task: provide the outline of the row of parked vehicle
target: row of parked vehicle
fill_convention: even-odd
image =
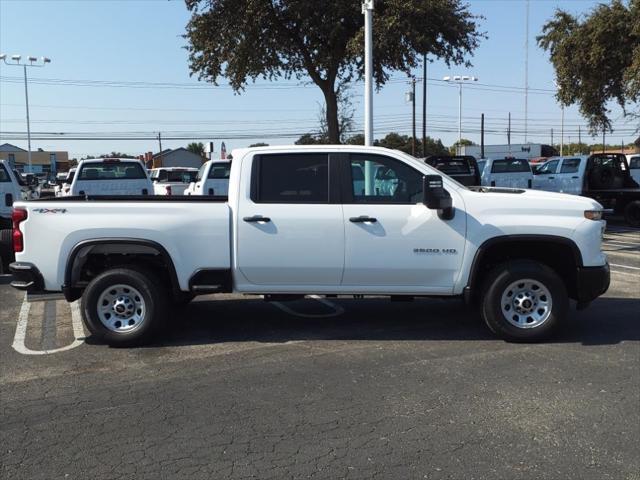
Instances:
[[[469,187],[500,187],[541,190],[578,195],[594,198],[606,208],[624,216],[628,224],[640,227],[640,155],[606,154],[592,154],[555,157],[550,158],[542,164],[532,165],[526,159],[512,158],[493,158],[477,160],[471,156],[431,156],[423,161]]]
[[[231,162],[223,160],[205,162],[200,169],[184,167],[163,167],[147,170],[139,160],[111,158],[109,159],[94,159],[81,161],[77,167],[69,170],[54,189],[56,197],[73,196],[102,195],[201,195],[226,196],[228,192],[228,182]]]

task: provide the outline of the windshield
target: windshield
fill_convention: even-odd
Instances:
[[[198,172],[194,170],[154,170],[151,174],[151,179],[158,182],[173,182],[190,183],[195,181]]]

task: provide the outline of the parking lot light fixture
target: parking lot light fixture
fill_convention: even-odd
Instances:
[[[459,111],[458,140],[457,153],[460,154],[461,152],[462,128],[461,117],[462,119],[462,86],[464,82],[473,82],[478,81],[478,77],[465,75],[454,75],[454,77],[448,76],[443,77],[443,81],[453,83],[457,83],[459,87]]]
[[[23,67],[24,76],[25,98],[27,128],[28,150],[28,172],[32,174],[32,164],[31,145],[30,126],[28,92],[27,67],[43,67],[52,61],[47,57],[40,57],[40,62],[38,61],[38,57],[32,56],[28,56],[27,59],[29,63],[21,63],[22,55],[12,55],[11,58],[15,63],[7,63],[7,54],[1,54],[0,58],[6,65]]]

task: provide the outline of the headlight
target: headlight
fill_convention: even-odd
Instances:
[[[603,211],[601,210],[587,210],[585,211],[584,212],[584,217],[587,219],[597,221],[602,220],[603,215]]]

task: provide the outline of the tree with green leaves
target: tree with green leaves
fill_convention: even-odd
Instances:
[[[537,39],[539,46],[548,51],[556,73],[558,88],[557,99],[566,106],[578,103],[582,115],[588,120],[591,134],[611,128],[609,103],[614,100],[622,107],[625,115],[640,116],[640,110],[637,105],[640,100],[640,0],[631,0],[626,4],[619,0],[614,0],[609,4],[599,4],[585,18],[579,18],[558,8],[553,18],[543,26],[542,33]]]
[[[204,144],[201,142],[192,142],[187,145],[186,149],[191,152],[201,156],[204,156]]]
[[[259,143],[256,143],[249,145],[249,148],[256,147],[262,147],[269,146],[269,144],[261,142],[257,142]]]
[[[449,149],[449,152],[453,155],[459,154],[458,153],[458,148],[461,146],[469,146],[478,145],[472,141],[468,139],[463,138],[459,140],[458,140],[451,145]]]
[[[191,73],[216,85],[219,77],[225,77],[236,92],[242,91],[248,83],[259,78],[274,80],[278,78],[302,80],[308,78],[321,89],[325,101],[328,142],[338,143],[341,135],[338,117],[338,102],[340,91],[351,82],[362,78],[364,69],[364,18],[361,11],[361,0],[184,0],[192,16],[186,27],[187,48]],[[478,17],[472,14],[463,0],[377,0],[374,18],[374,74],[376,86],[382,88],[392,71],[410,72],[427,53],[431,59],[441,59],[447,64],[463,64],[485,35],[478,31]]]

